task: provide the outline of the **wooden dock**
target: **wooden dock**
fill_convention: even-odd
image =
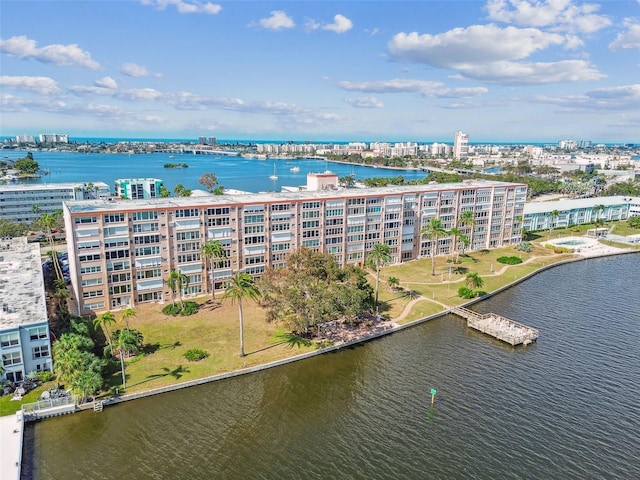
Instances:
[[[466,319],[469,327],[507,343],[513,346],[520,345],[527,345],[537,340],[540,331],[496,314],[495,313],[483,314],[478,313],[463,307],[452,307],[449,312]]]

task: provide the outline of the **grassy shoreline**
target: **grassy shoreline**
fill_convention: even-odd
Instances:
[[[197,315],[186,317],[173,317],[162,314],[160,304],[145,304],[136,309],[136,317],[130,320],[130,325],[144,334],[145,353],[128,362],[126,367],[127,381],[126,393],[122,391],[120,370],[105,378],[105,386],[99,398],[112,399],[119,388],[119,402],[248,373],[335,350],[400,330],[445,315],[449,306],[467,305],[481,301],[548,268],[585,258],[572,254],[556,254],[540,245],[550,237],[562,236],[563,232],[551,232],[536,239],[530,253],[518,252],[512,246],[493,250],[472,252],[460,257],[460,263],[453,263],[453,258],[446,256],[436,257],[436,275],[431,275],[431,259],[422,259],[386,267],[381,270],[380,289],[380,314],[394,323],[394,327],[325,348],[303,347],[292,349],[278,338],[281,328],[266,321],[265,311],[256,303],[244,301],[245,345],[246,357],[239,357],[238,306],[205,297],[193,299],[202,305]],[[458,288],[463,286],[467,272],[479,274],[484,281],[486,296],[470,300],[458,298]],[[7,397],[0,397],[0,416],[18,411],[22,402],[10,402]],[[193,347],[209,352],[209,357],[197,362],[189,362],[182,355]],[[516,265],[503,265],[496,260],[503,255],[520,256],[523,263]],[[389,276],[398,278],[403,290],[392,289],[386,286]],[[34,402],[42,387],[25,397],[25,401]],[[119,312],[114,312],[118,321],[110,330],[122,328]],[[640,252],[640,246],[629,250]],[[453,273],[460,266],[460,273]],[[372,273],[369,280],[375,281]]]

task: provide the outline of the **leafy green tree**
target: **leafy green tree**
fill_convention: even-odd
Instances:
[[[215,299],[215,269],[226,257],[226,251],[220,241],[216,240],[211,240],[201,246],[201,256],[210,273],[207,274],[207,278],[210,278],[210,286],[212,294],[212,299]]]
[[[367,280],[366,272],[357,266],[340,267],[332,255],[325,253],[315,252],[310,249],[303,248],[291,254],[283,267],[266,269],[260,281],[261,303],[267,308],[267,319],[283,324],[297,334],[309,335],[312,327],[320,327],[322,323],[339,319],[355,321],[359,314],[370,311],[374,300],[373,289]]]
[[[396,290],[400,288],[400,280],[396,277],[395,277],[392,276],[387,279],[387,283],[390,288]]]
[[[635,229],[640,228],[640,216],[632,216],[634,217],[630,217],[627,222],[630,227],[635,228]]]
[[[162,198],[167,198],[171,196],[171,192],[163,185],[161,185],[160,188],[159,197]]]
[[[137,353],[141,350],[143,343],[143,336],[139,331],[132,329],[127,329],[123,330],[116,330],[114,333],[114,339],[118,348],[118,355],[120,359],[123,390],[126,389],[126,381],[125,358]]]
[[[39,171],[40,167],[38,162],[34,160],[32,155],[29,157],[30,151],[28,156],[17,160],[14,163],[14,168],[22,175],[35,175]]]
[[[253,278],[245,272],[239,271],[238,270],[230,280],[222,297],[224,299],[230,299],[233,304],[236,300],[238,302],[239,312],[240,346],[240,357],[245,357],[244,346],[244,329],[242,303],[243,299],[248,298],[256,300],[260,297],[260,292]]]
[[[73,391],[81,395],[82,401],[92,396],[100,389],[103,383],[102,373],[103,363],[93,354],[86,352],[83,354],[84,368],[80,371],[71,379],[70,384]]]
[[[378,306],[379,283],[380,269],[384,264],[392,260],[391,249],[387,244],[381,243],[377,243],[369,253],[368,258],[372,260],[375,265],[376,275],[375,298],[375,305]]]
[[[421,236],[427,237],[430,241],[431,260],[432,266],[432,275],[435,276],[435,258],[436,252],[438,248],[438,239],[447,234],[440,219],[436,218],[432,218],[421,230]]]
[[[346,188],[353,188],[355,185],[355,175],[351,174],[352,175],[348,175],[341,177],[340,177],[338,181],[340,185]]]

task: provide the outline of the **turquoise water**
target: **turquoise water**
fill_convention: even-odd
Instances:
[[[34,152],[34,159],[39,162],[41,169],[49,171],[50,175],[44,176],[38,180],[24,183],[96,182],[101,181],[107,183],[113,191],[114,181],[119,178],[158,178],[163,180],[167,188],[172,191],[178,183],[189,189],[206,189],[197,182],[203,173],[215,173],[220,184],[229,189],[237,189],[251,192],[268,191],[280,191],[282,186],[295,186],[306,185],[306,173],[319,173],[328,169],[342,176],[354,174],[357,180],[374,177],[393,177],[401,175],[407,180],[422,179],[426,176],[425,172],[413,170],[394,170],[342,164],[313,159],[294,159],[260,160],[237,157],[206,155],[173,155],[172,159],[168,153],[161,153],[130,155],[126,154],[93,154],[70,152],[43,152]],[[25,157],[26,151],[3,151],[3,155],[13,159]],[[185,169],[163,169],[164,163],[186,163],[190,166]],[[268,179],[275,169],[278,179],[274,180]],[[290,171],[293,166],[299,166],[299,172]]]
[[[569,241],[559,242],[555,242],[556,245],[563,246],[567,245],[569,246],[584,245],[585,243],[584,241],[578,240],[567,240]]]

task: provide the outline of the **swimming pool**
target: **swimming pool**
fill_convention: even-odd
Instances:
[[[566,240],[568,241],[560,242],[554,242],[555,245],[562,246],[571,246],[584,245],[587,243],[581,240]]]

